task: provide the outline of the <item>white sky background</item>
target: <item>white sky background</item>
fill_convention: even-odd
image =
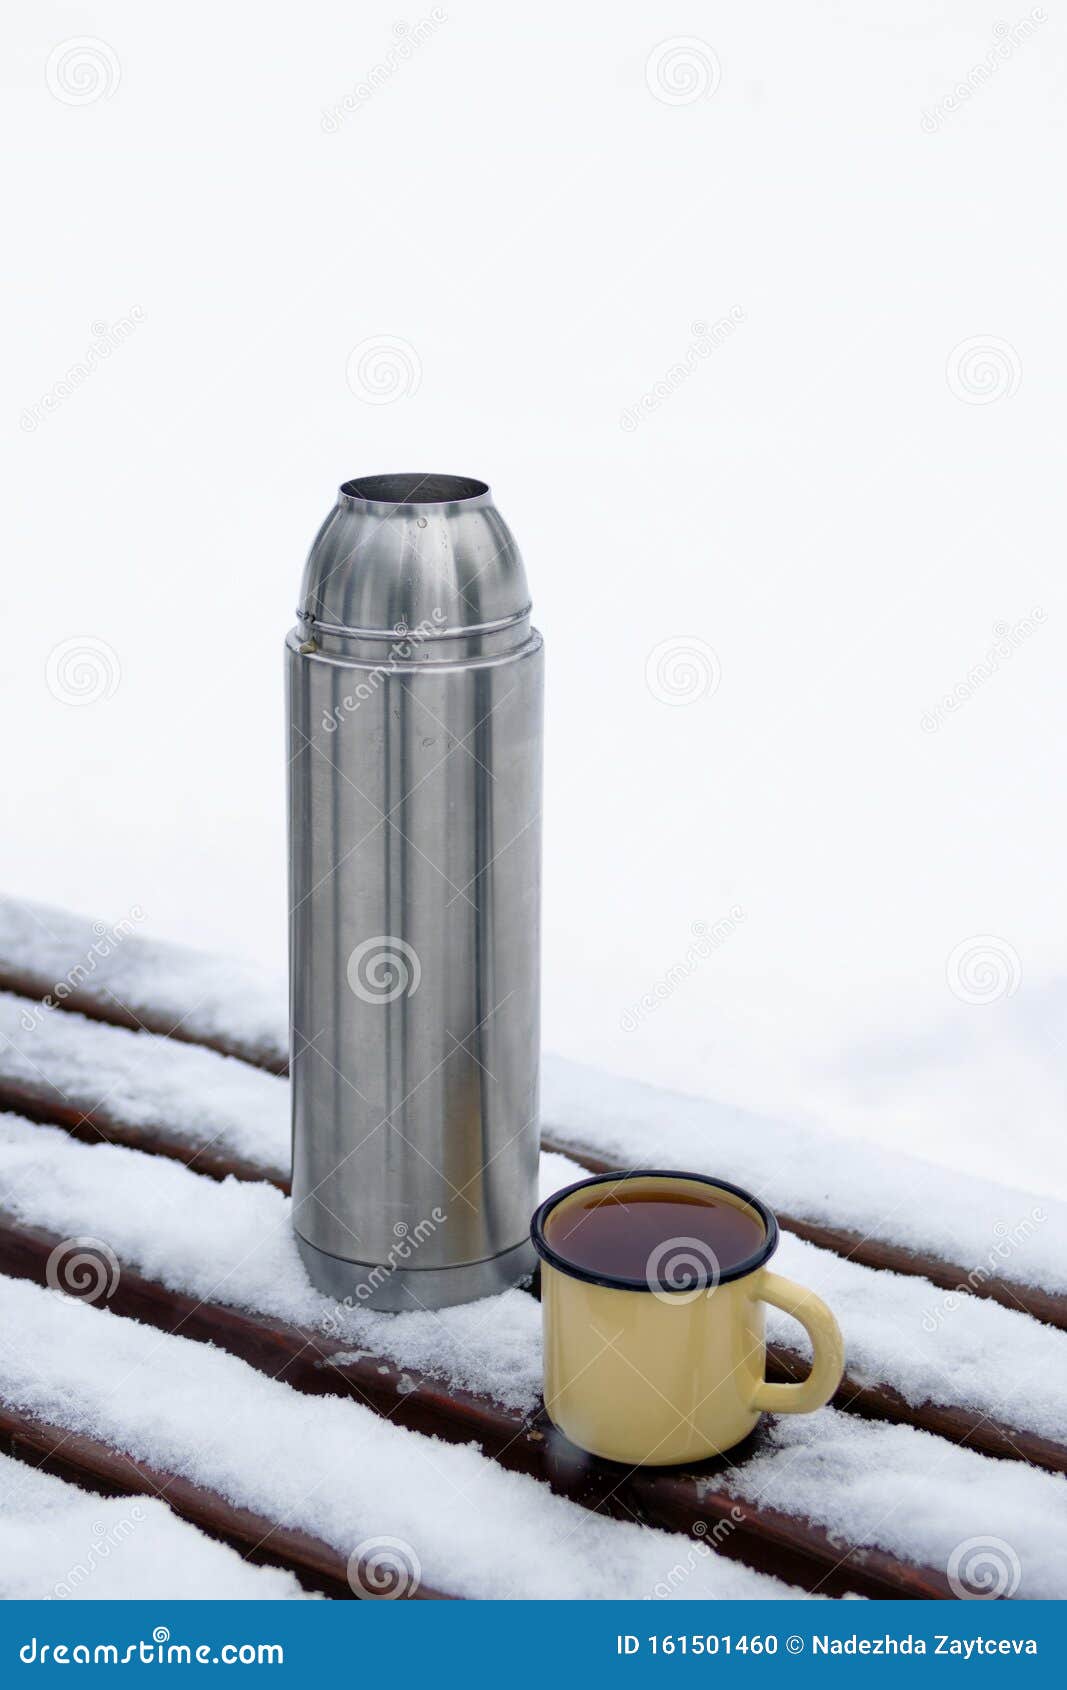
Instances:
[[[485,476],[522,546],[548,651],[544,1043],[569,1055],[1067,1193],[1064,677],[1067,636],[1062,507],[1066,343],[1061,169],[1067,12],[953,4],[543,5],[527,10],[462,0],[359,108],[327,119],[432,7],[193,3],[176,12],[131,4],[10,6],[4,74],[12,251],[5,312],[8,487],[3,500],[4,889],[116,920],[139,903],[147,933],[281,962],[285,922],[281,650],[308,545],[342,478],[380,470],[433,469]],[[715,657],[715,692],[672,706],[647,684],[648,657],[665,640]],[[55,648],[69,639],[103,656],[110,695],[76,705],[57,695]],[[715,923],[738,905],[745,919],[649,1013],[626,1015],[687,954],[694,922]],[[352,347],[385,336],[397,397],[373,404],[345,380]],[[652,409],[640,404],[708,326],[735,311],[735,329]],[[930,722],[1007,627],[1035,618],[1010,655],[930,732]],[[46,401],[105,325],[141,320],[75,392]],[[84,102],[55,48],[86,36],[100,96]],[[948,958],[974,937],[993,947],[964,994],[949,989]],[[656,47],[679,37],[688,44],[658,82]]]

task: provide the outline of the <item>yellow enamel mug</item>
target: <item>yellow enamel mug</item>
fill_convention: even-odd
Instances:
[[[776,1218],[758,1198],[721,1179],[672,1171],[640,1170],[593,1176],[552,1195],[535,1211],[530,1234],[542,1262],[545,1405],[552,1422],[577,1446],[604,1458],[634,1466],[691,1463],[730,1449],[754,1430],[762,1411],[798,1413],[816,1410],[830,1399],[843,1376],[843,1339],[833,1314],[814,1293],[768,1270],[779,1236]],[[662,1268],[640,1279],[593,1271],[567,1260],[559,1224],[568,1205],[588,1207],[590,1187],[602,1186],[604,1202],[619,1194],[633,1199],[663,1196],[694,1202],[710,1186],[716,1202],[739,1208],[760,1224],[761,1243],[736,1266],[689,1271],[682,1290],[667,1258],[656,1252]],[[808,1376],[800,1383],[770,1383],[765,1377],[764,1305],[769,1303],[796,1318],[809,1334],[814,1360]],[[546,1234],[548,1218],[555,1217],[555,1247]]]

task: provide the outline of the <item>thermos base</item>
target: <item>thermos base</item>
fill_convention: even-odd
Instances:
[[[296,1240],[302,1260],[314,1285],[323,1293],[354,1308],[362,1307],[387,1312],[408,1312],[435,1309],[471,1302],[515,1286],[534,1271],[538,1260],[529,1239],[491,1258],[446,1268],[410,1268],[357,1262],[332,1255],[307,1242],[297,1231]]]

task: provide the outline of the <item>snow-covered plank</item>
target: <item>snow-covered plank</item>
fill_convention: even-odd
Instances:
[[[785,1229],[871,1267],[920,1274],[949,1292],[962,1291],[1027,1310],[1049,1323],[1067,1327],[1067,1203],[1019,1188],[990,1181],[796,1123],[775,1120],[709,1100],[668,1092],[559,1058],[547,1058],[542,1069],[542,1141],[593,1167],[667,1166],[724,1176],[757,1192],[776,1212]]]
[[[0,1226],[0,1267],[108,1301],[112,1310],[227,1348],[268,1373],[310,1392],[351,1392],[360,1401],[401,1424],[479,1446],[514,1470],[535,1475],[590,1507],[655,1519],[662,1526],[730,1536],[737,1553],[760,1567],[806,1568],[812,1582],[831,1576],[830,1592],[853,1587],[868,1595],[943,1595],[938,1575],[873,1553],[853,1568],[846,1544],[796,1518],[753,1508],[740,1520],[731,1501],[673,1478],[662,1495],[660,1474],[621,1473],[613,1466],[582,1458],[556,1437],[540,1406],[540,1312],[532,1298],[516,1292],[437,1314],[391,1316],[339,1308],[310,1289],[291,1241],[284,1202],[269,1187],[219,1186],[133,1152],[71,1144],[62,1134],[1,1121],[0,1166],[19,1168],[19,1139],[32,1160],[22,1163],[22,1214],[49,1215],[53,1228],[99,1227],[95,1241],[82,1233],[65,1250],[56,1232],[20,1236]],[[157,1265],[192,1289],[183,1293],[143,1279],[98,1236],[101,1216],[126,1256]],[[574,1173],[559,1159],[544,1158],[542,1188],[550,1191]],[[220,1281],[254,1306],[245,1312],[218,1304]],[[263,1303],[307,1324],[263,1318]],[[48,1139],[61,1154],[40,1160],[40,1142]],[[223,1200],[229,1194],[245,1212],[243,1223]],[[79,1188],[87,1206],[70,1207]],[[73,1164],[80,1164],[81,1182],[72,1178]],[[46,1200],[35,1206],[33,1189]]]
[[[10,1407],[0,1395],[0,1450],[82,1488],[120,1495],[161,1497],[177,1516],[211,1537],[233,1546],[244,1558],[273,1565],[292,1573],[311,1594],[348,1598],[355,1596],[346,1564],[333,1547],[300,1528],[275,1521],[179,1475],[166,1472],[96,1437],[49,1423],[20,1408]],[[417,1594],[421,1600],[444,1595],[423,1582]]]
[[[0,995],[0,1102],[36,1119],[53,1121],[84,1138],[144,1146],[220,1178],[231,1172],[248,1179],[270,1179],[280,1185],[289,1183],[290,1141],[288,1082],[234,1057],[155,1034],[106,1025],[6,993]]]
[[[785,1505],[839,1531],[850,1543],[867,1544],[907,1557],[919,1542],[930,1564],[944,1567],[958,1594],[1063,1600],[1067,1595],[1067,1477],[1039,1472],[1018,1463],[998,1462],[906,1426],[883,1426],[826,1408],[813,1416],[782,1417],[770,1425],[768,1447],[750,1461],[705,1483],[734,1497],[772,1508]]]
[[[164,1501],[152,1496],[96,1495],[46,1472],[36,1465],[0,1454],[0,1599],[43,1600],[166,1600],[183,1599],[269,1600],[305,1598],[306,1593],[292,1573],[279,1568],[256,1565],[175,1515]]]
[[[752,1117],[698,1099],[670,1094],[549,1057],[543,1065],[545,1139],[592,1165],[670,1165],[726,1175],[757,1190],[776,1208],[785,1228],[865,1265],[921,1275],[950,1294],[957,1289],[1032,1312],[1046,1322],[1067,1328],[1067,1205],[862,1145]],[[0,1104],[92,1139],[104,1138],[174,1157],[216,1177],[266,1178],[285,1188],[289,1160],[288,1082],[211,1051],[177,1044],[163,1037],[101,1025],[10,995],[0,995]]]
[[[8,1417],[19,1415],[112,1449],[231,1507],[295,1528],[330,1548],[340,1574],[352,1558],[363,1568],[393,1560],[414,1595],[421,1584],[450,1595],[475,1598],[637,1598],[661,1593],[684,1599],[778,1597],[800,1593],[693,1540],[589,1512],[527,1477],[508,1471],[470,1447],[447,1445],[397,1426],[347,1399],[298,1393],[218,1349],[169,1335],[26,1281],[0,1279],[0,1403]],[[167,1496],[183,1513],[187,1507],[168,1483]],[[675,1582],[671,1572],[688,1559],[685,1577]]]
[[[875,1267],[922,1274],[950,1292],[958,1285],[1067,1328],[1067,1205],[792,1122],[776,1120],[706,1099],[671,1093],[550,1056],[543,1065],[543,1123],[549,1144],[593,1162],[631,1166],[643,1161],[729,1174],[760,1191],[791,1231]],[[287,1014],[283,981],[247,964],[141,938],[132,914],[108,925],[44,906],[0,899],[0,987],[115,1024],[143,1027],[257,1063],[277,1073],[286,1066]],[[39,1113],[25,1078],[13,1075],[2,1097],[8,1107]],[[202,1148],[196,1165],[206,1171],[226,1172],[224,1137]],[[273,1128],[274,1142],[260,1153],[273,1178],[289,1164],[277,1134],[282,1105]],[[120,1137],[124,1126],[114,1109],[99,1122],[103,1136]],[[157,1148],[176,1153],[160,1128]]]
[[[141,1028],[222,1051],[277,1072],[286,1070],[288,1036],[285,985],[281,971],[272,976],[250,963],[149,939],[140,934],[143,912],[136,905],[109,921],[89,919],[55,907],[4,897],[0,901],[0,988],[133,1029]]]
[[[1011,1456],[1059,1471],[1067,1471],[1067,1332],[990,1300],[944,1290],[919,1277],[870,1268],[784,1232],[773,1264],[776,1270],[818,1292],[833,1309],[846,1338],[847,1374],[836,1404],[878,1417],[904,1420],[994,1454]],[[767,1338],[780,1351],[800,1355],[805,1373],[812,1353],[806,1334],[781,1311],[767,1308]]]
[[[729,1542],[730,1550],[752,1565],[833,1595],[852,1592],[874,1597],[942,1597],[948,1594],[943,1573],[873,1549],[860,1550],[794,1512],[745,1505],[703,1485],[706,1469],[620,1471],[617,1466],[582,1456],[558,1436],[541,1407],[525,1415],[460,1386],[446,1385],[366,1350],[337,1353],[336,1343],[319,1334],[172,1292],[124,1267],[109,1306],[112,1311],[227,1350],[273,1377],[312,1394],[347,1394],[399,1425],[465,1445],[473,1442],[508,1469],[539,1478],[584,1506],[625,1519],[640,1518],[668,1529]],[[47,1262],[58,1243],[54,1235],[0,1227],[0,1270],[47,1284]],[[769,1422],[728,1461],[748,1460],[765,1445]]]
[[[541,1379],[540,1309],[535,1299],[517,1289],[459,1307],[395,1316],[335,1302],[312,1287],[294,1242],[290,1201],[267,1183],[208,1180],[172,1162],[121,1147],[77,1142],[61,1131],[0,1114],[0,1212],[56,1241],[85,1238],[96,1241],[87,1256],[90,1288],[100,1301],[123,1283],[129,1271],[206,1308],[239,1310],[292,1329],[297,1349],[316,1339],[307,1362],[348,1353],[390,1365],[399,1374],[432,1376],[453,1391],[470,1391],[526,1415],[539,1403]],[[544,1155],[540,1166],[544,1195],[571,1181],[577,1170],[561,1156]],[[52,1281],[77,1290],[77,1250],[57,1254]],[[8,1246],[8,1264],[17,1259]]]
[[[19,1221],[63,1238],[94,1234],[125,1264],[152,1280],[205,1302],[226,1304],[334,1339],[346,1349],[384,1358],[399,1369],[436,1378],[525,1414],[537,1407],[541,1378],[540,1318],[535,1302],[518,1290],[452,1309],[395,1316],[337,1304],[312,1287],[294,1244],[288,1199],[268,1184],[209,1181],[179,1166],[131,1150],[74,1142],[62,1132],[0,1115],[0,1208]],[[967,1412],[975,1425],[991,1420],[1061,1446],[1067,1439],[1067,1335],[1019,1313],[965,1294],[951,1299],[923,1279],[874,1271],[783,1233],[774,1266],[821,1293],[835,1309],[845,1335],[848,1381],[840,1396],[847,1401],[857,1390],[889,1388],[918,1414],[927,1403]],[[767,1309],[768,1337],[779,1349],[809,1356],[803,1329],[778,1310]],[[541,1167],[542,1195],[569,1184],[579,1170],[564,1157],[544,1154]]]

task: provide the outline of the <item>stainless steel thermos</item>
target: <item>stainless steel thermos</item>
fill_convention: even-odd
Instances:
[[[474,1299],[516,1282],[534,1265],[528,1234],[537,1174],[543,654],[519,551],[485,484],[465,477],[398,473],[347,481],[312,546],[286,654],[289,749],[290,946],[294,1224],[301,1253],[315,1285],[356,1305],[387,1309],[433,1308]]]

